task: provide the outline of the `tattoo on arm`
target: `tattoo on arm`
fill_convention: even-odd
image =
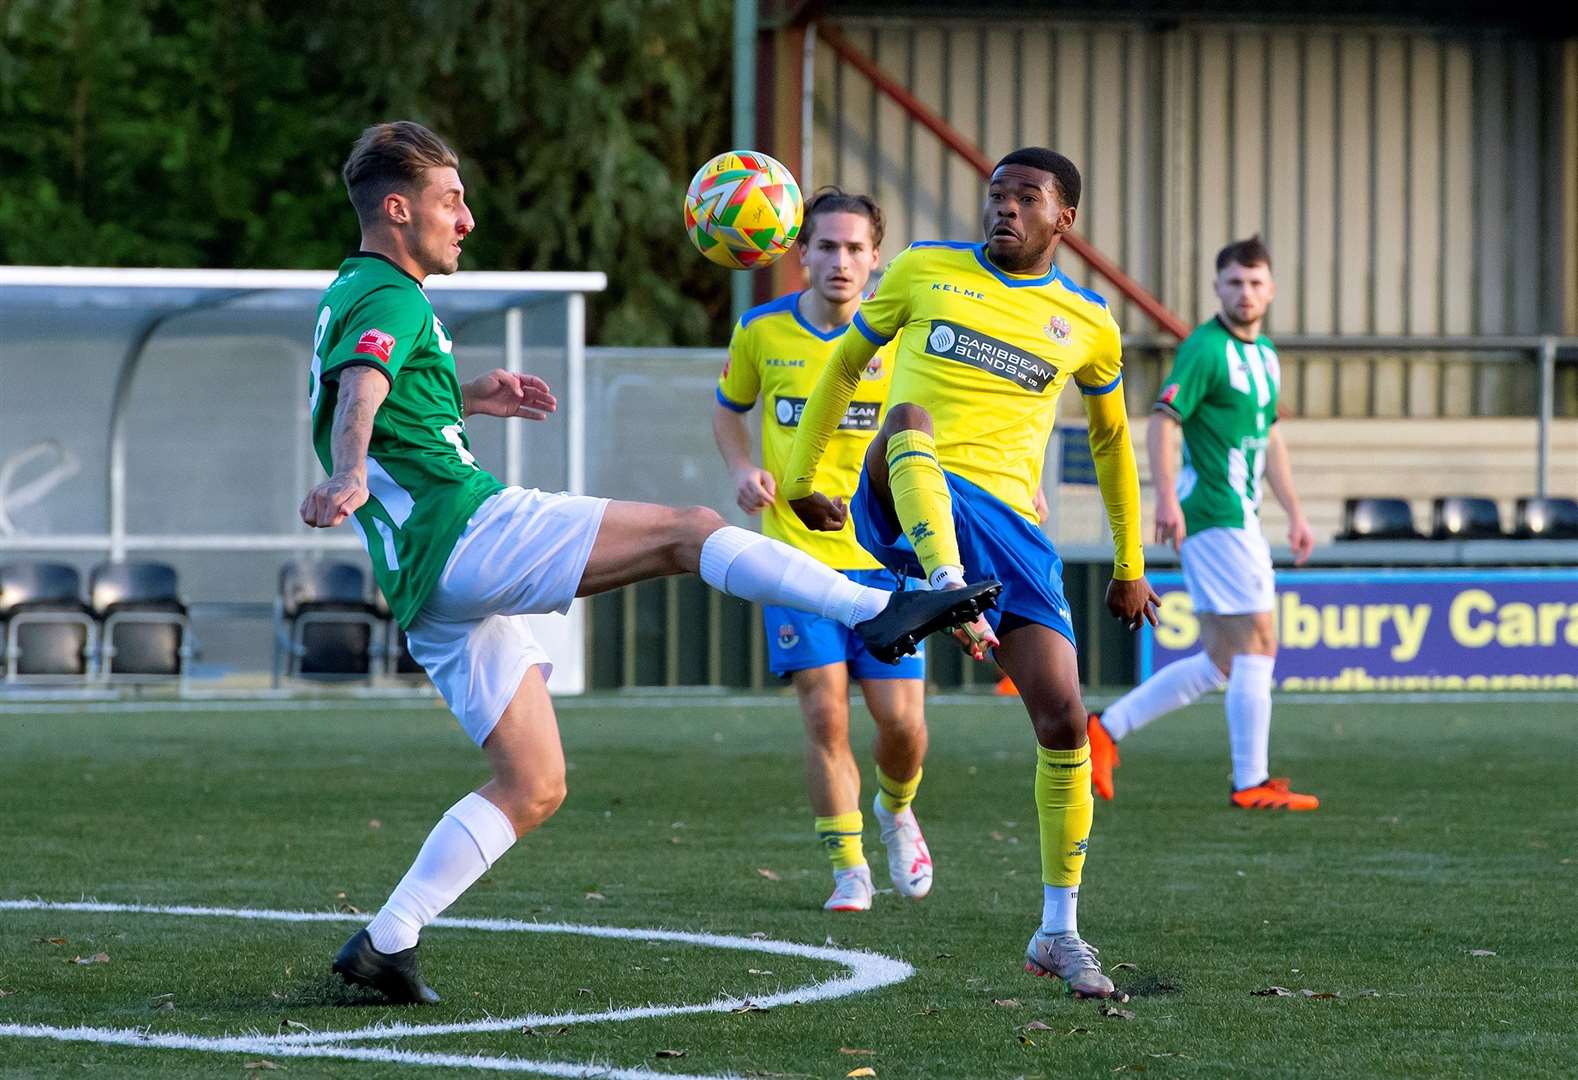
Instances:
[[[356,472],[364,469],[375,415],[387,392],[387,383],[370,370],[352,370],[342,374],[331,434],[331,452],[336,472]]]

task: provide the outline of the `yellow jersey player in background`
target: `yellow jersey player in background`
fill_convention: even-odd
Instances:
[[[798,249],[810,286],[747,311],[736,326],[716,395],[712,429],[720,452],[736,483],[736,504],[747,513],[763,513],[763,533],[797,548],[860,583],[895,586],[895,576],[860,546],[849,523],[837,532],[811,531],[795,516],[777,490],[804,404],[855,314],[879,258],[884,225],[880,208],[870,197],[830,188],[818,193],[806,207]],[[875,893],[863,850],[859,771],[849,743],[849,681],[855,677],[877,728],[874,753],[878,791],[873,807],[896,893],[918,899],[929,893],[934,875],[929,851],[911,806],[920,783],[927,738],[924,715],[924,647],[892,664],[875,659],[842,624],[784,607],[767,606],[764,615],[771,671],[791,679],[799,699],[806,732],[806,775],[816,834],[832,862],[834,889],[823,907],[830,911],[866,911]],[[848,499],[855,491],[864,454],[879,428],[891,380],[893,347],[878,349],[862,371],[859,386],[816,471],[818,487]],[[760,399],[763,403],[761,465],[753,462],[744,416]]]
[[[1093,814],[1090,756],[1070,612],[1062,590],[1061,559],[1036,522],[1034,501],[1059,396],[1072,380],[1084,396],[1096,469],[1117,552],[1107,606],[1133,630],[1154,617],[1157,598],[1143,576],[1139,483],[1122,394],[1120,332],[1102,297],[1077,286],[1052,264],[1057,244],[1074,225],[1081,187],[1080,173],[1067,158],[1046,148],[1024,148],[1002,158],[991,175],[983,213],[984,243],[917,243],[895,258],[875,294],[862,305],[803,411],[782,494],[808,527],[834,530],[852,516],[861,544],[891,569],[920,571],[936,589],[960,588],[968,581],[994,577],[1003,583],[999,605],[973,627],[1020,690],[1036,736],[1035,791],[1044,886],[1042,922],[1026,949],[1026,970],[1061,977],[1077,995],[1107,997],[1116,991],[1077,928],[1076,906]],[[887,419],[867,453],[860,484],[850,508],[813,490],[818,464],[871,356],[901,333]]]

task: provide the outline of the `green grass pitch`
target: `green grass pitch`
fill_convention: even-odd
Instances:
[[[1317,814],[1272,817],[1228,810],[1225,732],[1219,702],[1199,705],[1125,741],[1116,802],[1099,803],[1080,910],[1082,928],[1131,1000],[1117,1016],[1022,973],[1020,954],[1040,912],[1029,727],[1016,701],[939,702],[929,708],[933,743],[917,808],[938,866],[934,895],[917,904],[884,892],[866,916],[821,913],[829,881],[804,798],[798,716],[791,701],[655,698],[575,701],[561,711],[571,793],[561,813],[502,860],[448,915],[703,932],[873,951],[914,965],[907,981],[834,1000],[753,1010],[354,1041],[378,1060],[289,1056],[248,1047],[227,1053],[0,1036],[0,1078],[82,1075],[154,1078],[281,1075],[348,1078],[479,1075],[476,1065],[393,1061],[396,1053],[512,1058],[564,1076],[591,1062],[611,1074],[839,1078],[868,1067],[878,1079],[1153,1076],[1578,1075],[1578,706],[1570,701],[1278,703],[1272,761],[1326,801]],[[482,758],[440,709],[359,707],[175,711],[145,704],[139,711],[0,712],[0,898],[327,911],[377,908],[442,810],[483,778]],[[446,1002],[428,1011],[348,1005],[324,972],[352,925],[50,910],[0,910],[0,1032],[4,1024],[251,1037],[356,1029],[387,1021],[430,1024],[760,997],[844,975],[830,961],[651,941],[434,928],[424,938],[425,971]],[[869,721],[859,716],[856,743],[870,794]],[[866,845],[880,888],[887,878],[869,813]]]

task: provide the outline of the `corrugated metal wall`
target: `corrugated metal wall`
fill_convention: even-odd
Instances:
[[[1174,29],[1042,19],[963,23],[881,19],[839,21],[840,31],[992,157],[1024,143],[1048,144],[1072,156],[1086,176],[1078,229],[1189,322],[1214,312],[1211,259],[1223,242],[1259,231],[1272,247],[1280,291],[1267,328],[1273,334],[1494,334],[1561,331],[1572,307],[1572,232],[1571,103],[1562,104],[1573,49],[1518,37],[1395,28],[1252,27],[1186,23]],[[975,173],[822,44],[815,55],[814,126],[808,186],[830,183],[873,192],[890,212],[889,255],[914,238],[977,236],[982,185]],[[1327,413],[1358,393],[1383,414],[1480,412],[1503,396],[1509,373],[1496,368],[1367,359],[1363,367],[1310,357],[1289,389],[1311,413]],[[1125,302],[1115,312],[1129,332],[1154,329]],[[1068,256],[1068,269],[1100,291],[1112,293]]]

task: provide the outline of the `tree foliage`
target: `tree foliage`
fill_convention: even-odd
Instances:
[[[478,228],[466,249],[472,269],[601,269],[609,275],[610,291],[591,305],[595,341],[634,344],[699,344],[719,337],[727,307],[727,278],[690,249],[680,226],[680,198],[694,168],[727,145],[731,0],[321,0],[313,4],[258,0],[0,0],[0,261],[14,264],[239,267],[330,267],[356,244],[357,232],[337,171],[359,130],[378,120],[409,117],[428,124],[456,146]]]

